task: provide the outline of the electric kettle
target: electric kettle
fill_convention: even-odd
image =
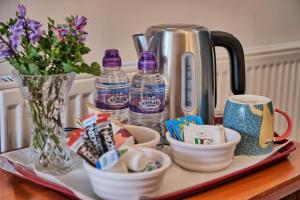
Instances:
[[[173,118],[180,117],[184,115],[199,115],[205,124],[214,124],[214,112],[217,100],[216,93],[216,65],[215,46],[221,46],[228,50],[230,65],[231,89],[234,94],[243,94],[245,91],[245,65],[243,49],[238,39],[229,33],[218,31],[210,31],[205,27],[197,25],[179,24],[165,24],[163,25],[157,25],[149,27],[144,34],[137,34],[133,35],[133,40],[138,56],[145,50],[154,51],[159,65],[159,72],[162,76],[166,84],[166,108],[167,118]]]

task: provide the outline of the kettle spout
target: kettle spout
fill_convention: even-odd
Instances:
[[[147,51],[149,47],[149,45],[146,39],[144,34],[142,33],[133,35],[132,34],[133,40],[135,47],[138,57],[140,56],[140,55],[143,51]]]

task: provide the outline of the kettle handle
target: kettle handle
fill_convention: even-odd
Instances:
[[[211,34],[214,46],[219,46],[224,47],[228,51],[230,62],[230,67],[231,85],[231,89],[234,94],[244,94],[245,92],[246,83],[245,78],[245,67],[244,52],[241,44],[239,40],[231,34],[225,32],[219,31],[212,31]]]

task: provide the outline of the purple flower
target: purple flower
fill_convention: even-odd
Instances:
[[[84,16],[80,16],[82,17],[78,18],[77,14],[74,19],[74,24],[77,30],[82,29],[85,25],[86,27],[87,22],[87,18]]]
[[[79,42],[85,42],[86,40],[86,36],[88,33],[82,29],[78,30],[74,30],[72,33],[73,36],[77,36]]]
[[[39,32],[35,32],[33,31],[29,33],[29,38],[32,44],[35,44],[38,40],[39,42],[40,37],[41,39],[42,34]]]
[[[22,36],[25,34],[14,33],[12,34],[11,34],[9,38],[10,44],[13,49],[16,49],[21,45],[22,41]]]
[[[10,35],[9,38],[10,43],[12,47],[12,48],[17,49],[20,45],[22,41],[22,36],[26,35],[25,34],[24,28],[23,23],[24,25],[24,19],[17,19],[16,23],[9,28]]]
[[[41,28],[42,24],[39,22],[31,19],[27,19],[26,22],[29,29],[30,29],[29,36],[30,41],[34,44],[36,42],[41,38],[44,33]]]
[[[69,32],[69,28],[67,27],[65,28],[61,26],[62,27],[59,27],[53,30],[55,31],[59,41],[65,40],[65,38]]]
[[[80,31],[79,42],[85,42],[86,40],[86,36],[88,33],[84,31],[82,31],[81,33]]]
[[[74,18],[74,19],[72,22],[68,17],[67,20],[68,24],[70,29],[68,29],[68,34],[72,34],[71,35],[76,37],[77,38],[79,42],[84,42],[86,41],[86,37],[87,33],[84,29],[84,28],[87,24],[87,18],[84,16],[78,17],[77,14]],[[59,40],[60,39],[64,36],[60,29],[60,34],[58,36]],[[65,26],[64,28],[66,28]],[[70,31],[71,29],[71,33]]]
[[[11,57],[13,53],[11,49],[7,48],[6,48],[2,50],[0,50],[0,58],[2,58],[7,59]]]
[[[63,36],[64,37],[68,35],[66,34],[68,34],[70,29],[68,28],[70,27],[65,27],[67,28],[63,28],[59,29],[59,31],[62,37]]]
[[[5,43],[0,41],[0,58],[2,58],[6,59],[11,57],[13,53],[11,49],[9,49]]]
[[[15,24],[10,27],[9,29],[11,34],[18,34],[16,33],[23,34],[24,32],[24,25],[23,27],[24,20],[20,19],[18,19]]]
[[[29,42],[33,44],[38,41],[43,34],[44,33],[41,29],[42,24],[39,22],[35,20],[29,19],[25,19],[25,17],[26,11],[24,6],[23,5],[19,5],[19,10],[20,14],[18,19],[17,19],[16,23],[9,28],[10,33],[9,40],[12,47],[12,48],[16,49],[21,45],[22,41],[22,37],[26,35],[25,31],[27,28]]]
[[[18,7],[19,13],[18,11],[19,15],[20,20],[21,19],[25,19],[26,11],[26,9],[24,5],[19,4]]]
[[[29,19],[26,20],[26,21],[29,28],[33,31],[35,31],[39,29],[40,27],[41,29],[42,24],[39,22],[35,20]]]
[[[23,25],[22,20],[20,20],[18,19],[15,24],[10,27],[10,33],[9,40],[12,47],[12,48],[17,49],[20,45],[22,41],[22,36],[26,35],[25,34]]]

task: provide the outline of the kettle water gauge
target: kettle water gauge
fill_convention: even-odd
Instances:
[[[182,80],[181,87],[181,108],[185,115],[191,115],[195,107],[195,78],[196,80],[195,73],[195,58],[193,54],[189,52],[187,52],[182,55],[181,60],[181,67],[182,73],[181,82]]]

